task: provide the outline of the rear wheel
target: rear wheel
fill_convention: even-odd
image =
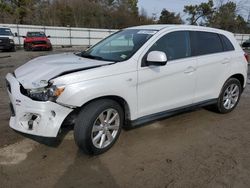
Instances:
[[[112,100],[106,99],[95,101],[85,106],[80,112],[76,121],[74,131],[74,135],[75,141],[78,146],[82,150],[86,153],[95,155],[100,154],[106,151],[111,148],[116,141],[119,136],[123,122],[124,116],[123,110],[120,105],[116,102]]]
[[[239,80],[235,78],[230,78],[224,85],[223,87],[217,103],[216,106],[216,110],[221,113],[228,113],[232,111],[237,105],[240,99],[240,97],[242,92],[242,88],[241,84]]]

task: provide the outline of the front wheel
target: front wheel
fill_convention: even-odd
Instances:
[[[26,43],[24,43],[24,50],[26,51],[30,51],[31,49],[30,45]]]
[[[124,114],[123,110],[120,105],[116,102],[112,100],[108,99],[101,99],[103,100],[98,100],[91,103],[85,106],[80,112],[76,121],[74,131],[74,135],[75,141],[81,150],[88,154],[96,155],[104,152],[111,148],[116,141],[120,134],[124,119]]]
[[[12,46],[10,50],[10,52],[16,52],[16,47],[14,46]]]
[[[240,97],[242,92],[242,88],[241,84],[239,80],[235,78],[230,78],[224,85],[223,87],[220,95],[216,106],[216,110],[221,113],[228,113],[232,111],[237,105],[240,99]]]
[[[52,47],[48,48],[48,51],[53,51],[53,47],[51,46]]]

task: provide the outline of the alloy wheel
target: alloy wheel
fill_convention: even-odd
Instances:
[[[97,148],[103,149],[104,148],[110,145],[112,142],[116,137],[117,136],[120,125],[120,117],[118,111],[112,108],[105,110],[100,114],[99,115],[95,121],[93,126],[92,128],[92,132],[91,137],[93,145]]]
[[[238,101],[240,93],[240,89],[238,85],[236,84],[232,84],[228,86],[224,93],[223,98],[223,105],[225,109],[229,110],[233,108],[234,108]]]

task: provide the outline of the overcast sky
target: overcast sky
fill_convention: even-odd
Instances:
[[[139,7],[141,10],[142,6],[147,12],[149,17],[151,17],[153,13],[156,13],[158,17],[159,16],[163,8],[165,8],[170,11],[174,12],[181,13],[181,16],[184,16],[185,19],[185,16],[183,12],[184,6],[185,5],[195,4],[199,4],[202,2],[206,2],[209,0],[139,0]],[[245,10],[241,11],[241,12],[246,18],[250,10],[250,0],[233,0],[234,2],[238,3],[241,1],[241,6],[244,6],[246,10],[246,3],[249,11]],[[226,1],[228,0],[224,0]]]

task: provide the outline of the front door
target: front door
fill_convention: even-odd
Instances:
[[[195,91],[196,73],[196,58],[191,57],[191,52],[189,32],[187,31],[175,31],[177,32],[172,32],[165,35],[155,42],[149,50],[145,55],[142,61],[142,67],[139,68],[138,73],[138,113],[139,117],[140,117],[165,111],[192,104],[194,96]],[[147,54],[152,51],[160,51],[165,52],[168,58],[168,63],[164,66],[146,66],[145,64]]]

